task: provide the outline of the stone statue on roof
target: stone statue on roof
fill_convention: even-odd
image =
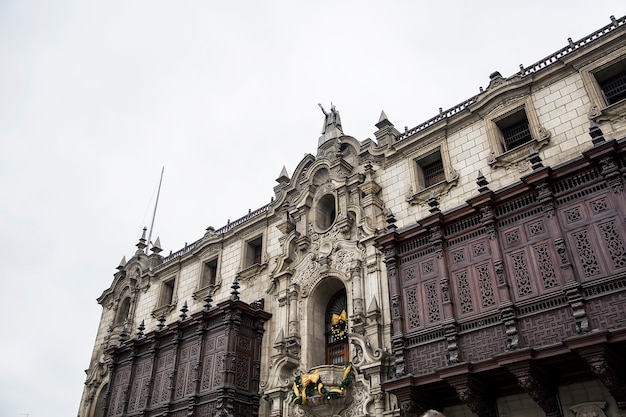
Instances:
[[[340,117],[339,113],[331,101],[331,107],[330,112],[326,112],[322,105],[319,102],[318,104],[325,116],[324,124],[323,127],[322,134],[333,133],[334,128],[340,131],[339,132],[343,133],[342,130]]]
[[[323,127],[318,146],[322,144],[331,139],[335,139],[343,136],[343,134],[340,117],[339,113],[331,101],[331,107],[330,112],[327,112],[322,105],[318,103],[318,104],[325,116]]]

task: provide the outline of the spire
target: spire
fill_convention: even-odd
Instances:
[[[160,241],[160,237],[157,237],[150,250],[155,254],[159,254],[162,250],[161,244]]]
[[[383,109],[380,116],[379,121],[375,125],[378,129],[374,134],[379,145],[380,146],[390,146],[394,143],[396,139],[400,134],[400,133],[388,119],[386,114]]]
[[[144,227],[143,230],[142,235],[137,244],[136,245],[137,248],[136,255],[138,255],[142,253],[146,247],[146,237],[147,227]]]
[[[375,125],[378,129],[381,129],[387,126],[393,126],[393,124],[388,120],[387,116],[384,111],[383,109],[379,118],[378,124],[377,122]]]
[[[276,182],[283,184],[289,183],[290,179],[285,166],[283,166],[278,178],[277,177]]]
[[[127,262],[124,255],[116,269],[119,270],[123,270],[125,267],[127,263]]]
[[[601,130],[593,120],[590,121],[589,131],[589,135],[591,136],[593,145],[596,145],[605,141],[602,130]]]
[[[386,228],[388,233],[389,232],[394,232],[397,230],[397,226],[395,224],[396,220],[394,214],[393,214],[391,209],[389,209],[387,214],[386,217],[386,223],[388,224]]]
[[[488,187],[489,182],[486,179],[480,170],[478,172],[476,183],[477,184],[479,188],[478,189],[479,193],[490,191]]]
[[[435,196],[434,192],[431,191],[429,195],[428,204],[430,208],[429,210],[431,214],[438,213],[442,212],[439,208],[439,203],[436,197]]]
[[[530,150],[529,161],[531,165],[532,170],[536,170],[542,168],[543,168],[543,166],[541,158],[538,153],[537,153],[533,147],[531,147]]]

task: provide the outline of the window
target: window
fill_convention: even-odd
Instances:
[[[326,363],[330,365],[343,365],[349,359],[348,342],[348,337],[347,302],[346,292],[343,288],[333,296],[327,306],[326,313]]]
[[[429,145],[422,148],[410,155],[408,159],[412,183],[412,188],[411,193],[407,195],[407,202],[415,205],[420,204],[426,204],[431,192],[437,198],[445,194],[458,183],[459,173],[453,169],[450,160],[447,142],[444,137]]]
[[[128,317],[130,310],[130,305],[131,301],[129,297],[126,297],[119,306],[117,313],[116,319],[115,321],[117,325],[125,323]]]
[[[608,67],[600,70],[594,73],[594,76],[600,88],[604,100],[607,105],[612,105],[626,98],[626,60],[623,60]]]
[[[445,180],[445,172],[440,150],[438,148],[435,152],[416,162],[421,173],[421,177],[423,178],[423,186],[426,188]]]
[[[333,194],[326,194],[321,197],[317,203],[316,207],[315,214],[316,225],[319,230],[324,231],[330,228],[334,222],[336,218],[336,213],[335,198]]]
[[[259,237],[247,242],[245,267],[248,267],[262,263],[262,252],[263,246],[262,244],[263,240],[263,236],[259,236]]]
[[[602,116],[608,120],[613,120],[617,121],[626,107],[626,47],[622,47],[597,59],[580,69],[580,74],[586,91],[587,91],[591,104],[588,116],[598,122],[598,118]],[[621,137],[625,129],[614,123],[610,123],[613,137]]]
[[[160,301],[159,306],[165,306],[172,305],[174,300],[175,279],[173,278],[162,283],[161,290]]]
[[[201,287],[199,288],[204,288],[210,285],[215,285],[216,281],[218,269],[218,259],[216,258],[204,263],[202,274]]]
[[[487,162],[493,167],[517,168],[521,173],[530,167],[528,159],[531,146],[538,151],[549,143],[550,132],[540,126],[531,96],[527,96],[523,99],[513,101],[510,105],[496,108],[485,118],[485,126],[491,149]]]
[[[522,108],[514,113],[496,121],[496,125],[500,131],[500,140],[504,151],[509,151],[532,140],[528,119],[525,110]]]

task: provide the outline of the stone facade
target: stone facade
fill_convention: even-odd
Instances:
[[[274,201],[219,229],[209,228],[202,238],[164,257],[158,239],[149,251],[144,234],[132,259],[122,261],[111,286],[98,300],[103,310],[79,412],[80,417],[131,415],[250,415],[271,416],[339,414],[345,417],[414,415],[429,408],[443,409],[448,416],[625,415],[626,391],[623,357],[626,352],[626,234],[623,187],[626,162],[626,18],[614,19],[607,26],[507,78],[494,72],[487,89],[415,127],[400,133],[382,112],[374,139],[359,140],[344,134],[337,109],[323,110],[325,118],[316,153],[305,156],[290,177],[284,169],[277,178]],[[200,376],[177,397],[177,384],[170,385],[173,394],[157,404],[132,402],[132,384],[142,362],[131,357],[157,357],[167,350],[166,332],[175,332],[180,347],[220,332],[235,345],[224,353],[238,363],[237,339],[240,325],[226,319],[216,328],[217,309],[236,295],[239,309],[263,316],[258,333],[259,367],[244,376],[235,368],[214,387],[203,390]],[[338,374],[333,365],[353,364],[344,376],[348,388],[330,400],[313,393],[307,405],[294,400],[295,377]],[[156,364],[141,377],[147,392],[154,389]],[[233,383],[252,388],[250,400],[237,393]],[[184,371],[171,368],[171,382]],[[192,320],[197,331],[186,330]],[[187,363],[177,356],[172,363]]]

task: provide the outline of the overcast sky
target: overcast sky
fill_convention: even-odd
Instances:
[[[625,13],[623,1],[514,1],[395,1],[144,1],[0,0],[0,260],[2,264],[0,307],[4,320],[0,348],[0,416],[63,417],[76,415],[101,311],[95,299],[107,288],[122,256],[131,257],[143,226],[149,226],[162,165],[166,167],[153,237],[159,236],[166,254],[200,238],[209,224],[217,228],[269,202],[283,164],[290,175],[306,152],[314,155],[324,119],[317,102],[329,109],[331,100],[340,112],[344,133],[362,140],[372,136],[382,109],[399,130],[416,125],[478,93],[480,86],[487,87],[490,72],[498,70],[506,77],[567,45],[567,37],[578,39],[608,24],[612,14],[619,18]]]

